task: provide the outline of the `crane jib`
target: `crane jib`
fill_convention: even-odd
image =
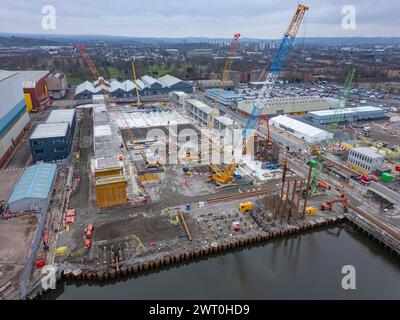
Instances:
[[[260,92],[257,102],[253,107],[246,124],[242,132],[243,143],[242,147],[243,151],[247,143],[247,138],[251,131],[256,127],[263,109],[267,105],[266,101],[269,97],[269,95],[278,77],[293,46],[296,35],[305,13],[309,8],[309,7],[299,4],[286,32],[285,33],[281,41],[278,49],[268,73],[268,76]]]

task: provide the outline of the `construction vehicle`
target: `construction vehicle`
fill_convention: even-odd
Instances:
[[[365,175],[361,175],[360,179],[359,179],[361,183],[361,184],[365,185],[369,185],[371,183],[372,177],[368,175],[364,174]]]
[[[86,238],[90,239],[92,237],[94,229],[92,224],[89,224],[85,230]]]
[[[242,141],[241,150],[243,154],[249,141],[249,136],[257,126],[259,122],[261,113],[264,108],[268,108],[268,103],[267,101],[274,86],[277,80],[280,75],[289,54],[293,47],[296,36],[305,14],[309,7],[304,5],[298,4],[296,11],[281,41],[276,54],[270,67],[265,80],[264,79],[264,84],[252,109],[242,133]],[[233,159],[232,161],[224,171],[220,169],[213,175],[209,177],[209,181],[227,181],[222,183],[228,183],[232,181],[232,173],[237,165]],[[267,120],[267,131],[269,128],[269,124]]]
[[[240,222],[238,221],[234,221],[233,223],[232,221],[233,230],[236,232],[240,232],[241,228],[240,227]]]
[[[232,182],[233,180],[233,173],[237,165],[235,162],[230,162],[225,169],[220,169],[219,167],[214,164],[210,163],[209,165],[213,173],[208,177],[208,182],[212,182],[218,184],[227,184]]]
[[[250,201],[246,202],[239,203],[239,210],[243,212],[247,212],[253,210],[253,203]]]
[[[348,200],[347,196],[343,193],[340,193],[340,196],[337,198],[331,201],[322,203],[321,206],[321,210],[324,212],[331,211],[334,204],[339,202],[343,203],[344,208],[344,212],[347,213],[348,211]]]
[[[317,215],[317,211],[318,211],[317,207],[312,206],[310,207],[306,207],[305,210],[305,214],[311,216],[315,216]]]
[[[46,259],[44,254],[43,253],[39,253],[35,258],[35,266],[38,270],[39,269],[45,266],[46,264]]]
[[[334,135],[339,126],[338,125],[340,121],[340,110],[345,108],[351,88],[353,79],[355,74],[355,70],[353,67],[348,73],[346,79],[343,89],[340,91],[340,95],[338,101],[334,107],[335,111],[333,115],[333,119],[328,130],[332,135],[331,139],[327,139],[325,146],[329,146],[332,145],[334,139]],[[324,155],[326,148],[322,147],[321,149],[316,146],[311,146],[311,152],[317,155],[318,160],[313,171],[311,188],[312,192],[311,195],[316,194],[316,183],[318,180],[322,169],[322,165],[320,162],[321,157]]]
[[[312,145],[311,148],[311,153],[314,154],[318,154],[320,152],[320,148],[316,145]]]
[[[222,79],[220,87],[222,89],[224,89],[226,81],[229,80],[229,75],[234,56],[235,56],[238,46],[238,41],[240,38],[240,33],[235,33],[233,36],[233,41],[231,42],[231,46],[230,51],[226,60],[222,75]]]
[[[136,77],[136,73],[134,65],[134,63],[132,60],[132,68],[133,82],[135,83],[135,87],[136,93],[137,101],[131,104],[132,106],[137,107],[142,107],[142,105],[140,99],[138,84],[137,78]]]

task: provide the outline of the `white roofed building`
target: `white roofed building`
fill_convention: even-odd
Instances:
[[[329,139],[333,139],[333,134],[326,131],[313,126],[292,118],[283,115],[279,115],[270,119],[270,126],[278,128],[287,132],[294,136],[295,136],[310,143],[319,143]]]
[[[363,106],[359,107],[339,109],[333,109],[317,111],[310,112],[306,115],[313,123],[318,124],[329,124],[333,122],[349,122],[362,120],[366,120],[381,119],[385,117],[385,113],[384,109],[378,107],[370,106]]]

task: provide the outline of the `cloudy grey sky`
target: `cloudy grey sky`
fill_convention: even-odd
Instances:
[[[287,26],[297,5],[297,0],[130,0],[85,0],[0,0],[0,32],[29,33],[80,34],[95,34],[148,37],[146,36],[181,37],[191,36],[200,37],[229,37],[235,32],[240,32],[243,37],[264,38],[279,38]],[[400,0],[305,0],[304,4],[310,5],[306,27],[306,36],[400,36]],[[356,30],[345,30],[341,27],[342,9],[344,5],[353,5],[356,10]],[[53,5],[56,10],[56,30],[44,30],[41,26],[43,5]]]

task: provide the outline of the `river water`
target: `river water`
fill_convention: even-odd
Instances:
[[[306,234],[273,241],[259,246],[242,249],[221,255],[143,275],[100,284],[68,284],[64,282],[60,283],[56,290],[47,295],[45,299],[311,299],[400,299],[400,260],[347,225],[343,225]],[[353,265],[356,271],[356,290],[343,290],[341,284],[343,276],[341,272],[343,265]]]

